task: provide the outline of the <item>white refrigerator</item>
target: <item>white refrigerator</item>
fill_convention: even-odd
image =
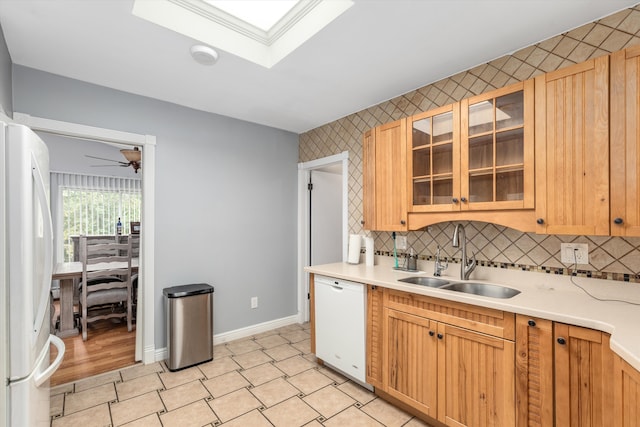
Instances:
[[[2,167],[0,175],[0,240],[0,361],[0,371],[3,380],[0,403],[0,426],[49,426],[49,378],[61,363],[64,355],[64,342],[50,333],[50,291],[52,267],[52,229],[49,202],[49,159],[47,147],[37,135],[25,126],[0,122],[0,163]],[[54,362],[50,362],[50,348],[51,344],[59,350]]]

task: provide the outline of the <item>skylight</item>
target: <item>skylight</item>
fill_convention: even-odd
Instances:
[[[238,56],[267,68],[272,67],[312,37],[353,5],[353,0],[249,0],[237,1],[209,0],[134,0],[132,13],[141,18],[197,40],[210,46]]]
[[[266,32],[272,29],[274,25],[286,15],[299,1],[297,0],[245,0],[241,1],[233,0],[203,0],[207,3],[232,15]]]

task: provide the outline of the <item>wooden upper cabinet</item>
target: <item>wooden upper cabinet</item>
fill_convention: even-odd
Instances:
[[[461,101],[461,149],[460,153],[461,171],[461,210],[533,209],[535,204],[534,161],[534,80],[528,80]]]
[[[376,230],[393,231],[407,231],[406,169],[406,118],[375,128],[375,182]]]
[[[376,158],[375,141],[375,130],[369,130],[363,134],[363,214],[362,225],[365,230],[376,230],[376,210],[375,187],[376,180],[375,169]]]
[[[459,210],[460,188],[460,177],[459,102],[416,115],[407,119],[407,193],[410,212],[442,212]]]
[[[609,57],[605,56],[536,77],[535,82],[535,119],[536,189],[536,211],[537,223],[536,232],[546,234],[609,235]]]
[[[611,99],[610,114],[611,126],[610,130],[611,166],[610,174],[611,204],[611,235],[618,236],[640,236],[640,78],[640,45],[611,54]]]

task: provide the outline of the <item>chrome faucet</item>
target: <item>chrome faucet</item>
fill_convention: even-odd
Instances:
[[[434,274],[434,276],[438,277],[441,276],[442,271],[446,270],[448,268],[448,264],[447,262],[443,265],[440,260],[440,245],[439,247],[438,245],[437,250],[435,257]]]
[[[452,246],[456,248],[460,246],[460,241],[462,242],[461,247],[461,272],[460,276],[461,280],[468,280],[471,273],[476,267],[476,261],[475,254],[473,254],[470,264],[468,261],[466,251],[466,236],[464,226],[461,224],[456,224],[453,235]]]

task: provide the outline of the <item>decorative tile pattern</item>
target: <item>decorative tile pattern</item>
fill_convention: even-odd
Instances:
[[[241,426],[326,426],[369,425],[373,426],[396,425],[429,426],[423,422],[381,400],[374,394],[329,368],[318,366],[308,347],[310,336],[309,324],[294,324],[246,339],[214,347],[214,360],[182,371],[170,372],[163,362],[144,367],[140,365],[51,389],[51,411],[52,427],[75,426],[216,426],[228,427]],[[245,370],[232,359],[246,356],[252,358],[256,356],[255,352],[262,352],[268,361]],[[293,354],[276,361],[268,354],[277,348],[294,350]],[[288,343],[292,339],[305,344],[307,350],[302,354]],[[266,337],[274,347],[261,350],[245,351],[255,347],[247,343],[267,345]],[[231,349],[237,349],[240,353],[236,354]]]
[[[299,138],[299,161],[304,162],[349,151],[349,232],[355,234],[367,234],[374,237],[377,254],[390,255],[393,246],[390,232],[365,232],[360,223],[362,216],[362,134],[373,127],[523,80],[628,47],[640,44],[640,4],[599,20],[486,63],[304,133]],[[591,263],[586,266],[580,265],[578,274],[594,277],[640,282],[640,244],[636,239],[584,236],[545,236],[525,233],[486,223],[472,222],[465,225],[472,240],[472,249],[483,265],[537,271],[546,271],[558,274],[575,274],[574,266],[562,264],[560,260],[560,242],[584,242],[589,244]],[[423,259],[432,259],[438,246],[442,247],[449,261],[460,262],[450,243],[453,227],[450,223],[441,223],[420,231],[407,233],[411,246]]]

